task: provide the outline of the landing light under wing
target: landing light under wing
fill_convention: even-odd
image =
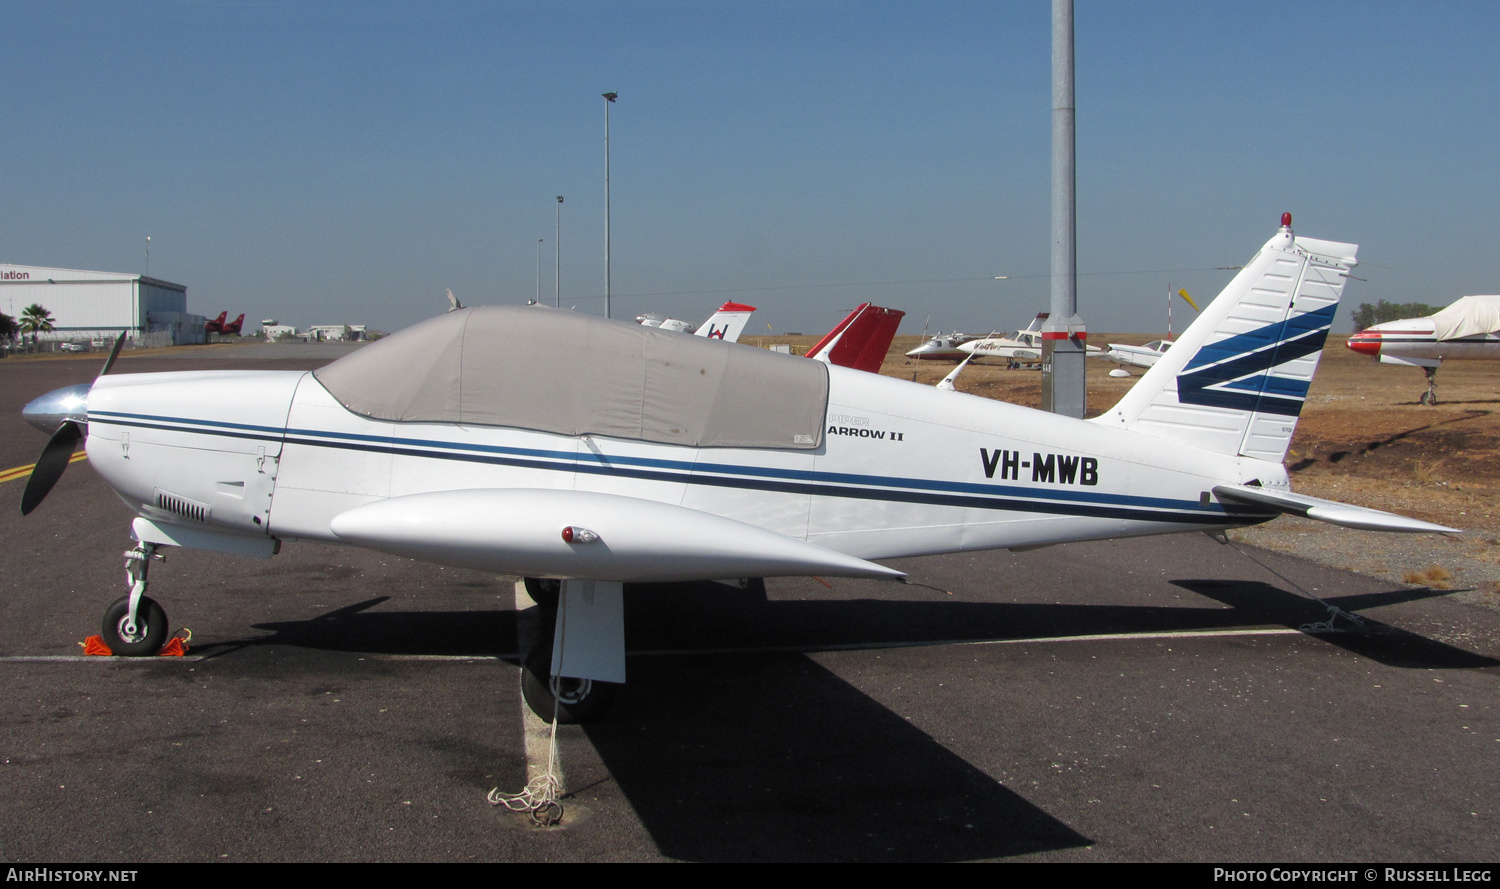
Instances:
[[[1364,530],[1458,534],[1460,530],[1377,510],[1350,505],[1280,490],[1240,485],[1220,485],[1213,488],[1213,492],[1220,500],[1270,508],[1280,513],[1299,516],[1349,528]]]

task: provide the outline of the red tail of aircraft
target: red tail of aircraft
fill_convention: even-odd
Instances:
[[[221,333],[228,335],[240,335],[245,316],[242,312],[234,322],[222,324]]]
[[[208,320],[205,325],[206,333],[222,333],[225,320],[227,316],[227,311],[223,311],[216,319]]]
[[[864,303],[858,307],[810,350],[805,357],[819,359],[831,364],[878,373],[905,312]]]

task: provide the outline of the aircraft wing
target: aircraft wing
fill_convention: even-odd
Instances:
[[[1460,530],[1382,511],[1350,505],[1280,490],[1241,485],[1218,485],[1211,490],[1222,501],[1269,508],[1281,513],[1299,516],[1349,528],[1365,530],[1459,534]]]
[[[344,541],[401,556],[506,574],[625,582],[691,580],[733,577],[829,575],[895,579],[904,573],[726,517],[671,504],[597,492],[551,489],[471,489],[413,494],[371,502],[340,514],[331,521],[331,531]]]

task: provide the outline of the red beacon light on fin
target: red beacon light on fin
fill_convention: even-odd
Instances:
[[[1285,228],[1290,228],[1292,223],[1292,214],[1289,212],[1284,212],[1281,217],[1281,226]]]

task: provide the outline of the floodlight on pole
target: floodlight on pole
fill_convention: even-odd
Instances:
[[[601,95],[606,101],[606,118],[605,137],[606,159],[606,299],[605,311],[606,318],[611,317],[612,275],[611,264],[610,225],[610,191],[609,110],[611,105],[615,103],[618,95],[616,92],[606,92]]]
[[[541,273],[540,272],[540,257],[543,240],[539,238],[537,242],[536,267],[536,303],[540,304]]]
[[[555,307],[560,308],[560,213],[564,198],[561,194],[556,197],[557,205],[557,224],[555,244],[556,254],[555,289]]]
[[[145,250],[146,264],[146,277],[149,277],[150,273],[150,269],[149,265],[150,259],[150,250],[151,236],[146,236],[146,246]]]

